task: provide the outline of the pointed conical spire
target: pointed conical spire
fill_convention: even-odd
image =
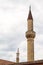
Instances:
[[[28,19],[32,19],[33,20],[32,14],[31,11],[31,5],[29,8],[29,12]]]

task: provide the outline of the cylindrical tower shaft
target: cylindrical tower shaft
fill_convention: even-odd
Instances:
[[[30,8],[28,17],[27,22],[27,27],[28,31],[26,32],[27,44],[27,61],[29,62],[30,61],[34,61],[34,44],[35,32],[33,30],[33,18],[31,13],[31,9]]]
[[[34,40],[31,38],[27,40],[27,61],[33,61],[34,59]]]
[[[19,63],[19,47],[16,54],[16,63]]]
[[[27,27],[28,31],[33,31],[33,20],[27,20],[28,22],[27,23]]]

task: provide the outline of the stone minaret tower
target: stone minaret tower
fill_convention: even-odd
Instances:
[[[31,6],[29,9],[29,13],[27,21],[27,29],[28,29],[26,33],[27,43],[27,61],[29,62],[30,61],[34,61],[34,44],[35,32],[33,30],[33,19],[31,11]]]
[[[19,47],[16,54],[16,63],[19,63]]]

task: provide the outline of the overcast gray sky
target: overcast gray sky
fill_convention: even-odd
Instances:
[[[35,53],[34,51],[35,55],[35,60],[38,60],[43,59],[43,0],[0,0],[0,59],[2,59],[12,61],[16,61],[16,56],[17,48],[19,48],[20,52],[20,61],[27,61],[26,53],[26,49],[27,45],[26,47],[27,41],[26,43],[25,33],[27,30],[27,19],[29,11],[29,7],[31,4],[31,8],[34,21],[33,19],[34,27],[34,29],[36,33],[35,41],[34,46],[35,46],[34,49]]]

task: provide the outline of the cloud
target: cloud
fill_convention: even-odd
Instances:
[[[42,51],[43,53],[43,34],[39,34],[41,35],[37,34],[35,40],[34,47],[34,51],[35,55],[33,56],[35,56],[35,60],[38,60],[41,59],[39,60],[43,59],[43,58],[42,54],[43,55]]]
[[[10,51],[6,51],[8,52],[1,51],[0,54],[0,59],[8,60],[11,61],[15,62],[16,60],[16,52]]]

